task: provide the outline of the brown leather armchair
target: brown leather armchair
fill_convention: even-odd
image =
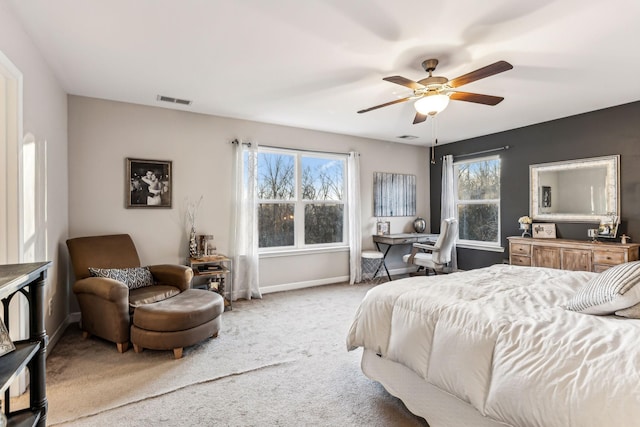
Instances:
[[[81,327],[84,339],[94,335],[116,343],[119,352],[126,352],[130,338],[130,325],[133,312],[137,306],[164,300],[189,289],[193,273],[191,267],[169,264],[148,266],[153,278],[154,285],[130,290],[126,284],[114,279],[103,277],[92,277],[88,268],[122,269],[142,266],[132,238],[127,234],[111,235],[73,238],[66,241],[76,279],[73,288],[79,303],[81,314]]]

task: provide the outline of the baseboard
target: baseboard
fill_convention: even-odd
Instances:
[[[53,349],[61,338],[65,331],[68,326],[74,323],[78,323],[80,320],[80,315],[79,311],[74,313],[70,313],[54,332],[48,336],[48,342],[47,346],[46,357],[48,357]]]

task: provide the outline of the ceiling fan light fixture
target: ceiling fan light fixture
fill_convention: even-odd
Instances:
[[[444,110],[447,106],[449,102],[449,96],[442,94],[435,94],[431,95],[426,95],[419,99],[414,103],[414,107],[419,114],[434,116]]]

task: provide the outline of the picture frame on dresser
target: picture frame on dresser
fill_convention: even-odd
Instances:
[[[556,223],[533,223],[532,226],[532,237],[537,238],[556,239]]]
[[[601,237],[611,239],[615,239],[617,236],[619,225],[620,219],[619,221],[619,216],[615,215],[610,215],[606,220],[602,220],[599,225],[598,230],[598,237]]]

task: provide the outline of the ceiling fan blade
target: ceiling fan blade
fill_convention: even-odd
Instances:
[[[450,92],[450,99],[454,100],[471,102],[476,103],[494,106],[501,102],[505,98],[495,96],[480,94],[465,92],[456,92]]]
[[[413,89],[423,89],[425,86],[419,83],[406,78],[401,76],[389,76],[391,77],[386,77],[382,79],[390,82],[400,85]]]
[[[399,99],[394,100],[383,104],[378,105],[365,109],[361,110],[357,112],[359,114],[371,111],[380,108],[388,106],[407,101],[414,98],[413,96],[411,97],[407,97]]]
[[[413,124],[416,124],[424,122],[427,119],[428,115],[425,115],[420,113],[416,113],[416,115],[414,119]]]
[[[466,74],[453,79],[448,82],[448,85],[453,88],[459,87],[477,80],[491,76],[511,69],[514,67],[511,64],[505,61],[500,61],[476,70]]]

